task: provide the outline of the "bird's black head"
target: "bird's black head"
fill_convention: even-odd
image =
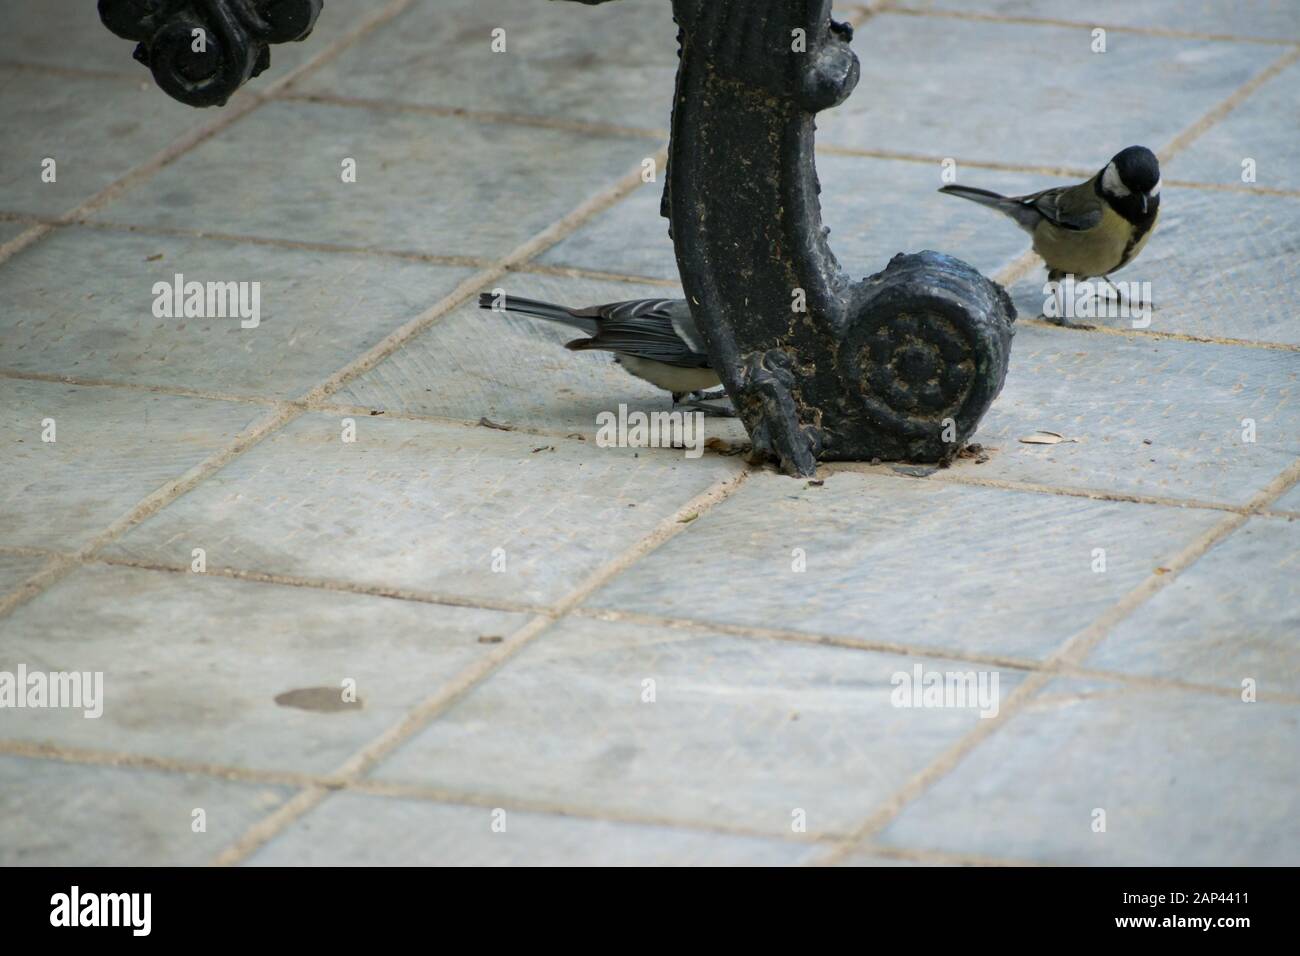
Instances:
[[[1100,174],[1099,189],[1112,206],[1130,219],[1153,214],[1158,205],[1161,185],[1161,176],[1157,157],[1148,149],[1141,146],[1129,146],[1115,155]]]

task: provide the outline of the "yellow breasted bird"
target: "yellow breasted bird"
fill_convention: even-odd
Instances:
[[[1106,276],[1128,264],[1139,254],[1150,236],[1159,213],[1161,180],[1158,159],[1148,148],[1132,145],[1117,153],[1101,171],[1084,183],[1050,188],[1033,194],[1009,197],[986,190],[950,184],[938,190],[988,206],[1008,215],[1033,237],[1033,248],[1046,262],[1049,281],[1059,281],[1068,274],[1079,280]]]

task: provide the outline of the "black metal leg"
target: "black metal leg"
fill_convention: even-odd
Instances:
[[[670,220],[681,279],[714,364],[758,450],[774,455],[790,473],[813,474],[817,460],[871,459],[948,460],[960,450],[999,391],[1005,378],[1015,311],[1005,291],[961,261],[933,252],[896,256],[883,272],[856,284],[843,273],[825,240],[813,150],[815,113],[845,100],[859,80],[858,62],[847,44],[852,30],[829,19],[830,0],[673,0],[682,48],[663,210]]]

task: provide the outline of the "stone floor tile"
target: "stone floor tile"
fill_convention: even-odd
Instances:
[[[848,832],[863,808],[885,797],[981,720],[978,709],[903,708],[891,705],[894,675],[910,676],[919,659],[842,649],[570,618],[551,630],[377,767],[376,778],[561,803],[785,835],[802,819],[808,834]],[[1006,698],[1022,677],[1004,668],[998,675],[998,700]],[[927,670],[976,671],[972,665],[926,660]],[[660,582],[660,595],[677,588]]]
[[[633,449],[592,449],[588,444],[473,427],[367,417],[355,420],[356,441],[344,443],[340,418],[311,413],[275,433],[188,494],[126,535],[108,552],[121,556],[189,565],[192,548],[205,547],[209,568],[237,568],[503,601],[549,603],[559,600],[600,567],[624,552],[695,496],[738,470],[735,460],[712,457],[688,460],[670,449],[637,455]]]
[[[816,159],[822,188],[823,220],[831,230],[830,243],[846,272],[857,278],[882,270],[895,253],[932,249],[959,257],[991,276],[1029,249],[1029,238],[1012,223],[974,204],[936,193],[942,183],[940,165],[823,153]],[[679,277],[673,246],[658,210],[663,184],[646,184],[541,256],[540,263],[675,280]],[[1055,184],[1060,179],[958,166],[957,182],[1013,193],[1025,193]]]
[[[504,805],[504,833],[492,830],[495,808],[445,805],[419,801],[343,793],[330,795],[318,809],[303,817],[249,859],[249,865],[370,866],[752,866],[795,865],[813,856],[818,848],[810,844],[657,826],[603,821],[522,811]]]
[[[878,836],[881,844],[1066,864],[1209,866],[1220,865],[1295,865],[1300,856],[1300,799],[1295,785],[1300,763],[1295,741],[1300,729],[1300,706],[1257,703],[1176,691],[1088,690],[1064,679],[1053,684],[912,803]],[[1105,832],[1094,832],[1095,810],[1105,811]]]
[[[0,545],[72,549],[79,548],[161,486],[177,478],[231,441],[263,412],[255,406],[106,388],[90,388],[53,383],[0,378],[0,480]],[[55,442],[42,441],[46,419],[52,419]]]
[[[1295,159],[1295,131],[1300,121],[1300,64],[1293,64],[1254,92],[1222,120],[1207,130],[1169,165],[1167,175],[1172,178],[1243,186],[1243,173],[1253,173],[1253,184],[1261,188],[1300,190],[1300,169]],[[1300,4],[1286,4],[1293,12],[1295,34],[1300,38]],[[1246,160],[1253,160],[1251,166],[1244,165]]]
[[[658,182],[644,184],[538,257],[538,262],[547,265],[582,268],[624,275],[677,281],[679,276],[672,240],[668,237],[668,222],[659,215],[663,182]],[[680,296],[680,289],[669,293],[659,293]]]
[[[603,138],[567,130],[478,122],[468,119],[302,102],[270,102],[106,206],[98,217],[113,222],[226,232],[257,237],[320,242],[441,255],[496,258],[505,255],[638,166],[643,157],[654,155],[659,144],[637,138]],[[356,182],[342,182],[344,159],[356,160]],[[294,142],[294,150],[266,148],[276,142]]]
[[[94,565],[77,571],[0,621],[0,669],[13,673],[20,663],[30,672],[102,672],[104,710],[98,719],[86,719],[82,710],[13,710],[3,718],[3,737],[92,749],[155,755],[193,762],[321,774],[330,773],[494,647],[480,637],[507,637],[528,619],[523,615],[210,577]],[[276,701],[279,695],[309,689],[304,706]],[[343,705],[343,686],[349,680],[361,707]]]
[[[42,569],[49,560],[44,557],[26,554],[0,551],[0,599],[19,587],[33,575]]]
[[[1300,238],[1294,225],[1300,217],[1300,199],[1170,187],[1162,191],[1161,219],[1140,257],[1111,277],[1116,282],[1150,283],[1150,300],[1155,304],[1148,315],[1126,313],[1112,301],[1106,303],[1116,314],[1104,317],[1075,319],[1080,323],[1123,329],[1144,328],[1148,331],[1300,345],[1300,323],[1296,322],[1295,286],[1300,280]],[[1039,266],[1011,290],[1017,308],[1022,318],[1041,317],[1045,302],[1046,271]],[[1214,240],[1206,242],[1202,230],[1210,222],[1215,223]],[[1300,366],[1300,360],[1292,353],[1291,362]]]
[[[193,866],[206,864],[254,823],[276,809],[291,793],[283,788],[130,768],[72,764],[51,760],[0,756],[0,866]],[[205,832],[195,832],[195,809],[202,809]]]
[[[958,462],[959,474],[1124,493],[1244,504],[1300,456],[1300,359],[1294,352],[1076,332],[1021,325],[1014,340],[1006,385],[973,439],[994,450],[988,463]],[[1019,439],[1045,429],[1079,441],[1048,445],[1020,443]],[[1243,441],[1246,418],[1255,422],[1255,442]]]
[[[1222,514],[965,486],[887,476],[838,473],[827,478],[824,487],[773,475],[754,476],[730,498],[592,596],[590,606],[728,624],[783,628],[809,633],[1042,660],[1151,574],[1158,565],[1220,519]],[[1093,571],[1097,548],[1105,549],[1105,572]]]
[[[8,0],[6,13],[7,27],[0,39],[0,63],[9,64],[20,63],[60,68],[117,72],[129,77],[144,79],[149,73],[130,56],[135,45],[111,33],[102,23],[94,7],[80,0]]]
[[[1040,17],[1106,25],[1193,32],[1230,36],[1247,36],[1275,40],[1289,38],[1300,39],[1300,10],[1286,0],[1092,0],[1084,6],[1075,0],[906,0],[905,7],[936,11],[946,10],[964,13],[993,14],[1010,17]]]
[[[219,394],[293,399],[301,396],[451,291],[470,271],[384,257],[352,255],[164,235],[154,236],[77,228],[63,230],[25,249],[0,270],[0,295],[8,305],[0,322],[0,369],[86,379],[196,389]],[[189,282],[258,282],[260,323],[247,329],[242,318],[156,317],[154,287],[159,281],[171,286],[179,273]]]
[[[1271,506],[1273,510],[1297,512],[1300,512],[1300,484],[1295,484]]]
[[[852,42],[863,69],[857,92],[843,104],[819,117],[819,141],[836,145],[905,151],[938,157],[1098,169],[1121,147],[1136,143],[1159,149],[1268,65],[1259,45],[1111,33],[1106,54],[1091,52],[1092,34],[1087,28],[996,23],[897,15],[881,12],[865,23]],[[1080,135],[1081,118],[1099,133]]]
[[[0,66],[0,126],[23,135],[6,134],[0,144],[0,211],[48,217],[58,216],[75,208],[186,133],[213,118],[172,100],[153,87],[130,79],[55,75]],[[46,158],[55,160],[55,182],[41,181]],[[115,38],[105,32],[111,46]]]
[[[315,94],[339,95],[431,106],[559,118],[663,130],[668,129],[677,63],[676,30],[669,5],[659,0],[631,0],[596,8],[521,0],[418,0],[405,12],[302,81],[297,88]],[[505,52],[493,52],[493,30],[505,30]]]
[[[0,221],[0,244],[5,243],[15,238],[25,232],[30,227],[29,223],[14,221]]]
[[[1118,625],[1087,660],[1085,666],[1134,674],[1242,689],[1244,680],[1254,680],[1261,701],[1279,693],[1300,697],[1300,533],[1300,523],[1274,518],[1255,518],[1221,542]]]

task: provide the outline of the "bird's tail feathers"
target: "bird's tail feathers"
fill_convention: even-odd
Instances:
[[[556,304],[514,296],[500,296],[486,291],[479,296],[479,307],[488,310],[514,312],[564,324],[581,330],[589,334],[594,334],[596,324],[593,319],[576,315],[572,309]]]
[[[938,191],[956,196],[989,206],[998,206],[1008,201],[1008,197],[989,190],[952,184],[941,187]]]

